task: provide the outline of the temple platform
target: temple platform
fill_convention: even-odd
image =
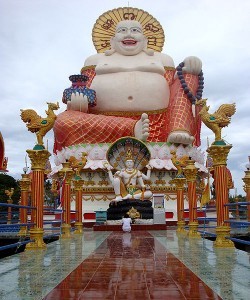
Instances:
[[[131,231],[135,231],[150,230],[165,230],[167,229],[167,225],[165,224],[132,224],[131,227]],[[102,224],[98,225],[94,225],[93,228],[94,231],[122,231],[122,226],[120,225],[111,225]]]
[[[46,251],[27,251],[1,259],[0,270],[0,299],[7,300],[60,300],[108,299],[113,300],[138,299],[149,300],[153,299],[200,300],[208,299],[213,300],[227,299],[234,300],[249,300],[249,280],[250,274],[248,253],[237,249],[217,249],[213,247],[213,242],[206,239],[190,239],[186,237],[177,236],[175,230],[157,231],[132,231],[132,233],[96,231],[87,228],[82,235],[73,235],[68,239],[60,239],[47,245]]]

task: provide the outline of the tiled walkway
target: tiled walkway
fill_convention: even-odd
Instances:
[[[49,244],[47,251],[29,251],[0,260],[0,299],[9,300],[21,299],[25,300],[34,299],[56,300],[77,299],[171,299],[209,299],[248,300],[249,281],[250,275],[248,254],[239,250],[215,250],[210,240],[193,240],[177,237],[175,231],[135,231],[131,233],[113,232],[114,233],[86,231],[82,237],[76,236],[69,240],[61,240]]]

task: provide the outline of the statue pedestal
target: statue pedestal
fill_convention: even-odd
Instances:
[[[140,214],[140,218],[143,219],[153,219],[153,211],[152,202],[149,200],[143,200],[145,201],[139,200],[135,200],[132,199],[128,200],[124,200],[117,202],[111,202],[107,211],[107,220],[119,220],[123,218],[124,216],[132,207],[137,210]]]

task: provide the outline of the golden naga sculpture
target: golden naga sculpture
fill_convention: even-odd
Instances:
[[[27,130],[33,132],[31,133],[36,133],[37,139],[37,145],[39,145],[43,147],[44,148],[43,138],[49,130],[51,130],[57,117],[54,112],[54,110],[58,110],[59,108],[59,103],[51,103],[47,102],[48,106],[48,110],[45,111],[48,117],[44,118],[43,118],[36,113],[37,112],[32,109],[20,110],[21,112],[21,118],[23,122],[27,123],[26,126],[29,129]]]
[[[196,105],[199,105],[203,107],[199,113],[201,117],[201,119],[206,126],[214,132],[215,136],[215,142],[222,141],[221,135],[221,131],[223,127],[225,127],[229,125],[231,120],[231,116],[235,114],[236,111],[236,107],[235,103],[231,104],[222,104],[217,111],[216,111],[212,114],[208,113],[210,106],[207,106],[206,103],[207,99],[202,99],[198,101],[197,101]]]

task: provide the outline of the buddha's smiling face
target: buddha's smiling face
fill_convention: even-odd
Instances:
[[[143,34],[142,27],[140,23],[136,21],[126,20],[128,21],[122,21],[117,24],[115,35],[111,40],[111,44],[113,49],[117,52],[123,55],[135,55],[141,52],[147,45],[147,40],[145,36]]]

